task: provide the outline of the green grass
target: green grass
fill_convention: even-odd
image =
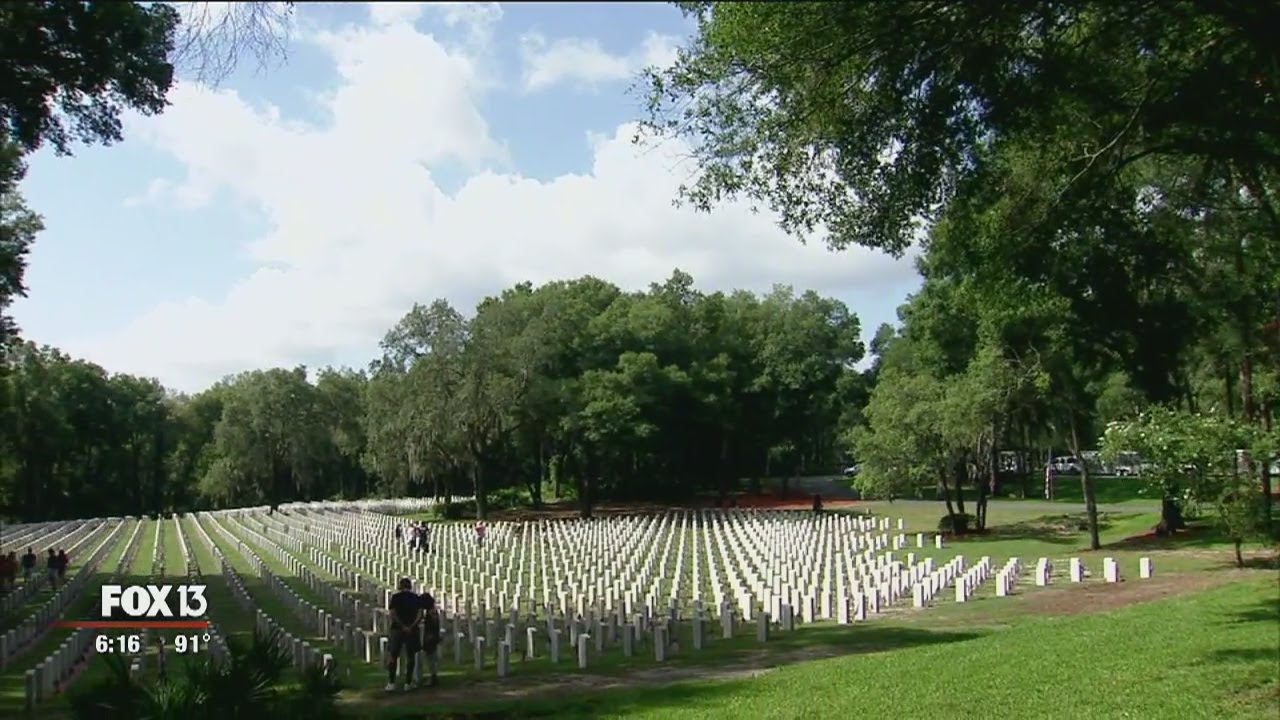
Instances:
[[[55,629],[50,631],[18,660],[0,675],[0,717],[17,717],[25,706],[25,695],[24,678],[26,670],[30,669],[59,647],[72,631]],[[99,602],[99,589],[118,565],[124,552],[127,542],[133,531],[132,523],[122,527],[94,577],[84,586],[79,595],[68,607],[63,617],[67,619],[87,618],[96,616]]]
[[[1159,503],[1161,497],[1150,489],[1147,482],[1141,478],[1120,476],[1091,476],[1096,502],[1103,505],[1127,505],[1152,506]],[[1002,482],[996,495],[988,497],[993,500],[1008,501],[1032,501],[1045,502],[1043,476],[1031,478],[1026,484],[1026,498],[1022,497],[1023,484],[1016,480]],[[1080,475],[1060,475],[1055,485],[1053,503],[1080,504],[1084,502]],[[910,499],[938,500],[941,506],[942,500],[935,486],[927,486],[902,497]],[[967,486],[962,493],[966,503],[977,502],[977,489]]]
[[[893,651],[866,653],[790,665],[753,680],[738,679],[593,694],[562,693],[553,700],[525,700],[517,705],[473,705],[462,716],[453,711],[403,711],[397,717],[439,718],[456,717],[654,718],[664,720],[729,718],[845,718],[859,716],[873,705],[900,717],[981,716],[995,718],[1272,718],[1280,695],[1280,651],[1275,642],[1280,613],[1274,576],[1253,578],[1194,595],[1090,616],[1030,619],[1008,630],[900,630],[883,638]]]
[[[36,583],[40,588],[20,606],[13,609],[7,614],[0,616],[0,634],[18,626],[52,597],[53,591],[48,585],[46,571],[45,558],[43,554],[37,552],[37,566],[30,582]],[[70,556],[66,576],[67,580],[74,578],[83,565],[83,559],[112,531],[108,528],[101,530]],[[19,580],[23,576],[19,568]],[[62,544],[55,546],[60,548]]]
[[[944,599],[923,613],[900,607],[874,620],[851,627],[820,623],[757,644],[752,629],[739,627],[735,640],[719,641],[719,624],[708,623],[709,645],[693,652],[687,623],[681,625],[680,651],[659,668],[650,645],[638,646],[635,657],[625,659],[617,646],[579,672],[566,642],[558,666],[548,662],[543,644],[536,661],[512,660],[511,677],[497,682],[491,658],[482,672],[473,671],[468,648],[463,666],[454,663],[450,644],[441,646],[441,691],[454,697],[447,702],[434,702],[430,690],[388,697],[381,692],[382,670],[337,652],[348,690],[343,693],[344,707],[352,717],[777,717],[847,717],[873,704],[903,716],[931,717],[962,713],[1002,717],[1127,717],[1157,716],[1251,718],[1276,697],[1276,652],[1266,655],[1263,641],[1276,636],[1280,605],[1263,603],[1278,594],[1274,574],[1252,573],[1245,582],[1204,593],[1094,616],[1044,618],[1033,599],[1043,591],[1024,587],[1019,597],[995,600],[992,582],[983,586],[974,602],[958,604]],[[973,560],[987,554],[998,564],[1015,555],[1031,565],[1037,557],[1081,557],[1097,576],[1103,557],[1117,557],[1129,578],[1136,577],[1137,556],[1155,557],[1158,576],[1177,574],[1192,578],[1224,572],[1226,543],[1211,532],[1135,548],[1125,539],[1148,532],[1157,518],[1152,512],[1105,513],[1101,516],[1103,551],[1089,553],[1081,514],[1052,514],[1006,502],[989,510],[990,533],[948,541],[943,550],[903,548],[944,561],[959,553]],[[210,610],[229,633],[249,633],[253,621],[231,599],[215,563],[188,520],[183,524],[209,584]],[[311,636],[210,524],[205,527],[240,572],[257,604],[297,635]],[[908,536],[935,528],[942,507],[868,502],[858,510],[905,518]],[[789,667],[754,681],[741,678],[696,679],[710,672],[724,672],[745,662]],[[506,706],[465,705],[487,696],[479,681],[533,695]],[[599,693],[587,691],[608,677],[625,684],[648,673],[674,673],[650,681],[665,685]],[[251,541],[270,568],[304,598],[319,599]],[[172,527],[162,535],[172,573],[181,571]],[[139,539],[147,573],[154,528],[147,524]],[[455,709],[424,715],[424,706],[448,707]],[[309,636],[313,643],[331,651],[329,644]]]

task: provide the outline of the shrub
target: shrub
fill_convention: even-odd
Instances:
[[[967,532],[973,527],[975,518],[969,514],[963,513],[957,513],[953,515],[945,515],[939,520],[937,528],[939,533],[962,534]]]
[[[432,516],[438,520],[460,520],[475,514],[475,508],[473,503],[459,503],[445,502],[433,506],[431,510]]]
[[[337,717],[336,695],[340,688],[336,678],[326,677],[316,668],[304,670],[299,683],[282,688],[290,662],[289,654],[279,646],[279,632],[264,635],[255,632],[251,643],[243,643],[234,638],[228,638],[229,657],[217,662],[207,656],[184,658],[167,681],[130,678],[125,658],[114,655],[102,656],[110,670],[105,676],[75,688],[68,694],[72,717],[82,720],[160,718],[272,718],[276,720],[327,720]]]

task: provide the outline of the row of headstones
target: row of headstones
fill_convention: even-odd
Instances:
[[[809,608],[810,612],[804,614],[804,619],[811,622],[813,619],[813,614],[812,609],[814,604],[812,598],[806,596],[805,599],[799,599],[793,598],[789,604]],[[771,607],[774,614],[778,613],[778,606],[784,602],[780,596],[777,601],[770,604],[766,603],[766,607]],[[824,596],[823,601],[824,612],[829,612],[830,598]],[[486,604],[492,605],[493,599],[491,592],[486,592]],[[847,622],[848,609],[846,605],[845,612],[839,613],[843,620]],[[451,596],[455,603],[454,611],[457,610],[456,604],[458,595],[451,593]],[[561,600],[563,605],[567,605],[566,599],[562,594]],[[650,604],[656,604],[656,598],[649,598]],[[562,608],[563,614],[569,614],[568,608]],[[862,615],[865,610],[859,609],[856,614]],[[585,606],[586,602],[579,602],[578,605]],[[506,606],[505,598],[502,605]],[[517,598],[517,607],[519,604],[519,598]],[[536,603],[533,604],[536,612]],[[629,615],[630,611],[628,608],[627,612]],[[580,601],[584,599],[579,598]]]
[[[347,501],[318,501],[286,503],[279,506],[279,510],[294,511],[333,510],[387,514],[409,514],[426,511],[437,505],[446,503],[459,504],[474,502],[474,496],[454,496],[437,500],[430,498],[410,498],[378,499]],[[268,508],[261,507],[254,510],[265,510]]]
[[[307,667],[318,665],[323,668],[327,674],[331,674],[336,666],[335,658],[333,654],[319,650],[309,642],[296,637],[288,633],[273,619],[261,610],[256,613],[256,622],[259,633],[266,634],[276,633],[280,643],[279,647],[289,653],[293,667],[300,670]]]
[[[1048,558],[1040,558],[1037,562],[1035,570],[1035,585],[1044,587],[1050,584],[1054,571],[1053,562]],[[1122,575],[1118,561],[1110,557],[1104,557],[1103,562],[1103,578],[1106,583],[1117,583],[1122,581]],[[1068,576],[1071,583],[1083,583],[1088,573],[1081,558],[1069,558],[1068,567]],[[1140,557],[1138,563],[1139,579],[1150,579],[1153,575],[1153,567],[1152,560],[1148,557]]]
[[[9,530],[0,542],[5,547],[20,552],[27,547],[35,549],[43,549],[50,538],[59,537],[70,533],[87,524],[101,522],[93,520],[81,520],[79,521],[60,521],[10,526],[5,530]]]
[[[5,615],[22,607],[43,588],[47,586],[47,578],[42,566],[44,559],[38,554],[37,566],[32,576],[0,600],[0,615]],[[107,526],[103,523],[91,521],[77,524],[73,527],[69,523],[31,540],[26,546],[43,549],[47,545],[58,545],[63,546],[75,539],[83,531],[86,537],[91,537],[99,530]],[[16,543],[13,547],[22,547]],[[78,548],[78,543],[72,549]]]
[[[191,550],[186,534],[183,530],[180,516],[175,515],[173,519],[181,554],[184,560],[187,583],[196,585],[205,584],[202,571]],[[206,633],[210,636],[205,644],[210,657],[216,660],[220,660],[227,656],[225,638],[217,621],[209,617]]]
[[[214,518],[212,522],[216,531],[223,535],[252,566],[256,567],[264,583],[298,618],[308,629],[316,631],[325,640],[336,642],[340,635],[352,653],[358,655],[356,651],[357,643],[352,627],[298,597],[282,580],[269,570],[266,564],[248,544],[237,538]],[[297,638],[284,631],[280,624],[260,609],[256,613],[270,623],[267,629],[278,629],[290,644]],[[363,643],[367,646],[373,644],[366,638]],[[251,603],[245,591],[244,598]],[[295,666],[302,668],[301,664],[295,662]],[[364,649],[366,656],[369,651]]]
[[[91,553],[71,580],[61,587],[15,628],[10,629],[0,636],[0,669],[7,667],[41,639],[70,603],[75,600],[113,544],[125,523],[116,523],[97,547]]]
[[[352,627],[322,610],[316,609],[294,597],[294,606],[316,611],[319,624],[326,625],[325,638],[337,639],[344,650],[359,657],[362,644],[366,662],[385,661],[386,638]],[[454,632],[447,634],[453,638],[455,661],[462,663],[463,638],[470,637],[473,648],[473,660],[483,668],[485,636],[478,635],[473,625],[469,624],[468,633],[459,632],[457,615],[454,615]],[[569,625],[570,644],[578,647],[580,665],[585,666],[592,634],[583,630],[575,618]],[[499,676],[508,673],[510,652],[514,644],[513,624],[500,629],[506,638],[496,645]],[[659,623],[654,630],[656,659],[664,660],[668,651],[667,640],[674,627],[674,611],[667,624]],[[623,653],[631,655],[638,631],[646,626],[645,616],[639,614],[633,622],[622,624]],[[606,634],[611,638],[616,634],[618,626],[613,624],[611,615],[608,627],[595,619],[595,643],[598,651],[603,653]],[[690,620],[694,647],[700,650],[704,643],[706,619],[700,613]],[[558,662],[560,653],[560,631],[551,622],[547,631],[550,654],[553,662]],[[768,639],[770,622],[768,613],[759,613],[757,617],[757,638],[763,641]],[[781,628],[793,631],[795,617],[789,606],[783,605]],[[533,658],[536,627],[531,626],[526,629],[526,658]],[[733,625],[731,609],[723,612],[723,630],[725,637],[732,637]],[[486,628],[489,638],[496,635],[495,623],[489,622]],[[372,640],[377,637],[378,651],[375,656]]]
[[[82,525],[89,522],[98,523],[114,523],[134,520],[134,516],[110,516],[105,517],[82,518],[46,521],[30,523],[22,523],[6,524],[0,534],[0,543],[4,546],[33,545],[30,539],[36,537],[42,533],[49,533],[51,529],[66,528],[75,525]]]
[[[221,551],[201,525],[195,515],[190,515],[198,536],[212,556],[219,564],[222,578],[232,595],[243,608],[248,610],[248,595],[239,576],[226,560]],[[212,659],[221,660],[229,656],[225,635],[215,621],[210,617],[208,650]],[[188,544],[188,540],[179,523],[179,537],[183,547],[184,555],[188,558],[189,576],[198,578],[203,585],[203,574]]]
[[[830,618],[832,614],[832,599],[829,593],[825,592],[820,597],[820,604],[823,618]],[[812,607],[813,603],[811,598],[807,597],[810,593],[805,593],[804,599],[799,599],[793,596],[790,601],[791,604],[803,607]],[[772,612],[777,613],[777,605],[783,602],[783,598],[779,596],[777,602],[764,604],[766,608],[772,607]],[[753,604],[750,597],[739,597],[749,608]],[[456,583],[451,583],[451,594],[456,598],[458,594],[456,591]],[[656,599],[652,594],[646,598],[651,604],[656,604]],[[843,617],[847,616],[847,604],[844,612],[836,612]],[[880,526],[882,529],[888,527],[887,521],[882,521]],[[923,535],[918,538],[918,544],[923,545]],[[750,616],[750,610],[742,610],[749,619]],[[491,595],[485,592],[491,604],[492,600]],[[809,614],[805,614],[805,619],[810,620]],[[561,597],[563,605],[566,598]],[[825,589],[828,583],[824,583]],[[745,595],[745,593],[740,593],[740,595]],[[577,603],[581,605],[584,603]]]
[[[26,708],[30,710],[62,691],[71,684],[85,665],[94,650],[94,632],[85,628],[73,631],[60,645],[56,651],[24,673],[24,685]],[[127,573],[142,544],[138,540],[142,522],[137,521],[126,543],[125,548],[109,582],[117,581]],[[118,524],[112,536],[127,524],[123,522]]]
[[[306,555],[312,564],[330,577],[316,579],[325,584],[342,584],[344,593],[352,597],[343,597],[339,599],[345,610],[350,603],[362,599],[365,603],[374,601],[380,597],[379,587],[384,584],[395,584],[391,576],[379,577],[380,583],[370,583],[361,576],[362,566],[345,561],[343,540],[350,542],[350,537],[342,537],[335,533],[326,532],[323,528],[314,528],[304,521],[301,527],[277,520],[269,526],[263,518],[253,518],[261,521],[265,537],[271,538],[273,534],[283,539],[286,546],[298,553],[305,547]],[[323,552],[319,546],[330,546],[331,552]],[[322,591],[315,587],[313,581],[308,580],[308,584],[318,591]],[[247,522],[242,524],[251,527]]]
[[[599,657],[620,641],[622,656],[631,658],[649,639],[656,662],[665,662],[673,652],[678,652],[679,621],[668,617],[664,622],[650,622],[639,613],[630,621],[621,624],[605,623],[596,620],[590,629],[580,626],[574,621],[569,625],[568,646],[576,652],[576,668],[588,669],[592,656]],[[522,647],[517,648],[514,625],[498,626],[490,622],[487,635],[468,636],[460,632],[446,633],[446,638],[452,639],[453,661],[459,665],[465,664],[464,647],[469,644],[471,661],[476,671],[484,671],[486,664],[489,638],[502,637],[494,645],[496,675],[501,678],[509,675],[512,653],[527,661],[538,658],[539,626],[529,625],[524,628]],[[768,642],[775,627],[783,631],[793,631],[795,615],[789,606],[784,605],[780,622],[774,623],[767,611],[756,614],[755,631],[757,642]],[[694,650],[704,650],[710,641],[709,619],[700,612],[689,619],[690,638]],[[548,658],[552,664],[559,664],[562,658],[561,631],[552,625],[546,632]],[[732,612],[727,612],[722,616],[721,631],[723,641],[735,637]],[[382,636],[379,640],[380,658],[384,665],[388,660],[388,639]],[[420,670],[423,657],[429,651],[423,650],[416,665]]]
[[[239,523],[233,518],[228,518],[228,524],[236,525],[254,541],[256,546],[282,564],[298,577],[329,606],[341,608],[344,621],[359,621],[364,603],[330,584],[309,569],[296,557],[270,539]],[[309,625],[311,616],[317,618],[313,627],[318,633],[328,633],[329,625],[318,615],[311,615],[303,609],[311,604],[299,605],[301,600],[290,590],[285,582],[271,573],[259,559],[260,569],[269,585],[287,592],[287,601]],[[301,552],[302,548],[299,544],[295,551]]]
[[[91,630],[79,629],[73,631],[59,646],[56,650],[35,666],[24,673],[25,702],[28,710],[62,692],[77,673],[93,646],[94,634]]]
[[[863,616],[865,612],[865,608],[859,607],[856,611],[856,615]],[[839,613],[842,617],[842,620],[847,621],[847,618],[842,616],[847,616],[847,607],[846,605],[845,612]],[[777,606],[781,603],[774,603],[774,613],[778,612]],[[805,617],[807,620],[811,620],[811,613]],[[812,607],[811,601],[808,605]],[[859,619],[863,619],[860,616]],[[470,633],[473,635],[475,633]],[[492,635],[492,633],[489,634]]]
[[[258,559],[267,584],[277,596],[298,618],[304,625],[323,639],[331,642],[353,656],[364,657],[368,663],[377,660],[374,650],[377,635],[387,629],[386,614],[341,590],[328,585],[292,556],[259,534],[258,547],[274,556],[304,580],[312,590],[318,594],[328,607],[320,607],[300,597],[280,578],[276,576]],[[364,625],[372,626],[366,630]]]
[[[825,593],[822,599],[823,614],[824,618],[829,618],[829,612],[827,612],[831,603]],[[451,592],[452,596],[456,597],[458,593],[457,590],[457,581],[451,578]],[[378,557],[383,552],[383,548],[379,548],[371,554]],[[749,606],[751,602],[749,597],[740,597],[740,601],[745,601]],[[651,603],[655,602],[655,597],[653,597],[655,593],[650,593],[650,597],[646,598]],[[579,602],[579,605],[590,602],[590,597],[581,599],[585,602]],[[924,544],[922,535],[918,539],[918,544]],[[791,600],[796,605],[800,605],[799,601]],[[739,592],[740,596],[745,596],[745,592]],[[488,588],[485,588],[486,596],[488,596]],[[348,552],[357,552],[350,550],[348,547]],[[782,588],[777,588],[780,593]],[[370,553],[365,553],[366,557]],[[490,603],[492,603],[492,598],[490,598]],[[421,573],[418,577],[422,577]],[[634,597],[634,593],[632,593],[632,597]],[[384,578],[386,581],[388,578]],[[429,573],[428,576],[430,578]]]

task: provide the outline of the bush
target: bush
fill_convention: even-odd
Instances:
[[[446,502],[435,505],[431,508],[431,515],[437,520],[461,520],[469,516],[474,516],[475,512],[475,508],[473,503],[458,503]]]
[[[942,517],[938,523],[937,529],[939,533],[960,534],[968,532],[975,523],[975,518],[969,514],[961,513],[957,513],[954,515],[946,515]]]
[[[279,646],[279,631],[265,635],[255,632],[251,642],[245,643],[236,638],[228,638],[229,657],[218,662],[206,656],[187,657],[176,663],[167,682],[152,678],[136,679],[129,676],[126,660],[117,654],[102,656],[109,669],[108,674],[71,689],[68,699],[72,717],[78,720],[133,720],[137,718],[189,718],[194,720],[232,718],[272,718],[276,720],[329,720],[338,717],[336,697],[341,687],[336,678],[326,677],[316,668],[305,669],[296,683],[286,679],[290,664],[289,654]]]

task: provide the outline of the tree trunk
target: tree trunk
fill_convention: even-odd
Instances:
[[[1072,446],[1072,453],[1079,461],[1081,476],[1082,493],[1084,497],[1088,530],[1090,537],[1090,549],[1095,550],[1101,549],[1098,521],[1098,512],[1096,498],[1092,481],[1088,466],[1083,457],[1080,444],[1076,420],[1073,413],[1070,423],[1070,429]]]
[[[482,458],[478,453],[471,464],[471,473],[473,489],[475,500],[476,514],[477,520],[485,521],[487,514],[487,501],[485,485],[484,464]]]
[[[1274,538],[1273,523],[1273,502],[1271,473],[1270,468],[1276,457],[1267,457],[1262,459],[1261,481],[1263,496],[1263,523],[1268,538]],[[1261,409],[1261,417],[1264,429],[1267,433],[1271,433],[1272,427],[1271,408],[1269,402],[1264,400]]]
[[[1023,423],[1023,457],[1019,460],[1022,480],[1020,490],[1020,497],[1025,500],[1028,496],[1031,479],[1032,465],[1031,461],[1032,457],[1032,450],[1030,436],[1030,429],[1028,424]]]
[[[953,469],[955,480],[955,486],[954,491],[958,513],[962,515],[966,514],[965,504],[963,495],[966,476],[967,478],[967,461],[963,459],[958,459],[953,465]]]
[[[944,501],[947,513],[951,526],[954,531],[957,514],[952,500],[950,488],[947,478],[947,471],[943,469],[939,471],[939,483],[942,490],[941,494]]]
[[[728,458],[729,442],[727,430],[721,428],[721,444],[719,456],[719,466],[716,475],[716,486],[718,506],[723,506],[727,497],[727,489],[729,469],[728,466]]]
[[[1225,407],[1228,417],[1235,418],[1236,393],[1234,372],[1224,364],[1222,368],[1224,381]]]
[[[578,460],[575,464],[574,475],[578,498],[580,516],[585,519],[593,518],[592,480],[591,476],[595,471],[596,463],[590,452],[585,450],[580,452]]]
[[[1245,568],[1245,561],[1242,552],[1243,541],[1237,538],[1234,542],[1234,551],[1237,567],[1241,568]]]
[[[553,454],[550,465],[550,472],[552,476],[553,492],[553,496],[558,502],[562,497],[562,478],[564,470],[563,454]]]

